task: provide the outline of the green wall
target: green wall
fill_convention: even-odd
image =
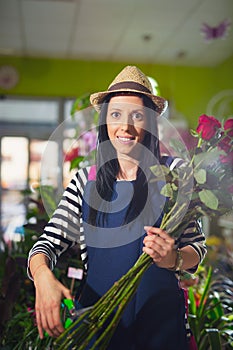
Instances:
[[[0,67],[3,65],[12,65],[18,70],[20,78],[16,87],[9,90],[4,90],[0,88],[0,95],[59,97],[76,97],[88,92],[92,92],[105,90],[116,74],[127,64],[136,64],[146,74],[153,77],[158,81],[162,96],[171,101],[176,110],[186,118],[190,127],[195,127],[198,116],[206,112],[207,105],[214,95],[224,90],[233,90],[233,82],[232,78],[233,64],[233,57],[217,67],[194,67],[172,66],[145,64],[138,64],[134,62],[124,62],[120,63],[88,61],[53,59],[25,58],[19,57],[0,57]],[[230,110],[229,113],[233,114],[233,110]],[[230,109],[233,107],[231,103]]]

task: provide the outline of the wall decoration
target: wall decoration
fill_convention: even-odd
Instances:
[[[211,26],[205,23],[203,23],[201,29],[201,33],[204,37],[204,39],[207,43],[208,42],[218,39],[225,39],[229,32],[230,26],[231,26],[231,22],[229,19],[225,19],[216,26]]]
[[[0,88],[4,89],[5,90],[9,90],[15,87],[17,84],[19,80],[19,76],[18,72],[15,67],[8,65],[4,65],[0,67]]]

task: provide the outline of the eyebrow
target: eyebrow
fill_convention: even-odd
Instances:
[[[108,110],[111,111],[109,110],[114,110],[121,111],[125,108],[121,108],[113,105],[111,106],[110,106]],[[139,112],[137,111],[142,112],[143,112],[146,110],[142,107],[138,107],[140,108],[136,108],[131,111],[134,112]]]
[[[110,106],[108,110],[110,110],[108,111],[115,110],[121,111],[122,109],[123,108],[119,108],[112,106],[111,108]]]

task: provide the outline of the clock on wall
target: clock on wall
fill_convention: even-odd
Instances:
[[[19,80],[19,75],[17,70],[15,67],[8,65],[2,65],[4,66],[0,66],[0,88],[7,90],[14,88],[17,84]]]

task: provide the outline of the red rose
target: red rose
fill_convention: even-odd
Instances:
[[[228,163],[232,165],[233,163],[233,153],[232,146],[230,144],[230,140],[232,140],[228,137],[225,137],[224,139],[219,142],[218,147],[223,150],[226,154],[224,155],[220,155],[220,159],[221,163]]]
[[[227,163],[232,166],[233,162],[233,151],[230,152],[225,155],[220,155],[220,159],[221,163],[225,163],[225,164]]]
[[[228,131],[227,132],[227,136],[223,137],[220,141],[218,145],[219,149],[223,150],[226,154],[220,156],[220,160],[222,163],[226,163],[233,164],[233,143],[232,145],[233,139],[232,140],[233,134],[233,119],[227,119],[224,125],[224,130]]]
[[[233,185],[231,185],[228,189],[229,193],[233,194]]]
[[[227,135],[233,137],[233,118],[226,120],[225,125],[224,123],[224,128],[227,132]]]
[[[222,150],[227,154],[223,155],[220,155],[220,161],[223,163],[228,163],[233,164],[233,152],[231,142],[232,142],[232,138],[228,136],[225,136],[218,144],[218,148]]]
[[[197,133],[201,134],[202,139],[206,140],[210,140],[216,133],[217,129],[218,129],[221,127],[221,123],[215,118],[212,116],[208,116],[204,114],[199,117],[199,123],[197,129],[196,128]]]
[[[76,158],[78,157],[79,153],[79,149],[78,147],[74,147],[72,150],[65,154],[65,162],[67,161],[71,161]]]
[[[219,141],[218,146],[219,148],[223,150],[227,153],[231,151],[231,146],[232,148],[231,143],[232,139],[228,136],[227,136],[223,138]]]

